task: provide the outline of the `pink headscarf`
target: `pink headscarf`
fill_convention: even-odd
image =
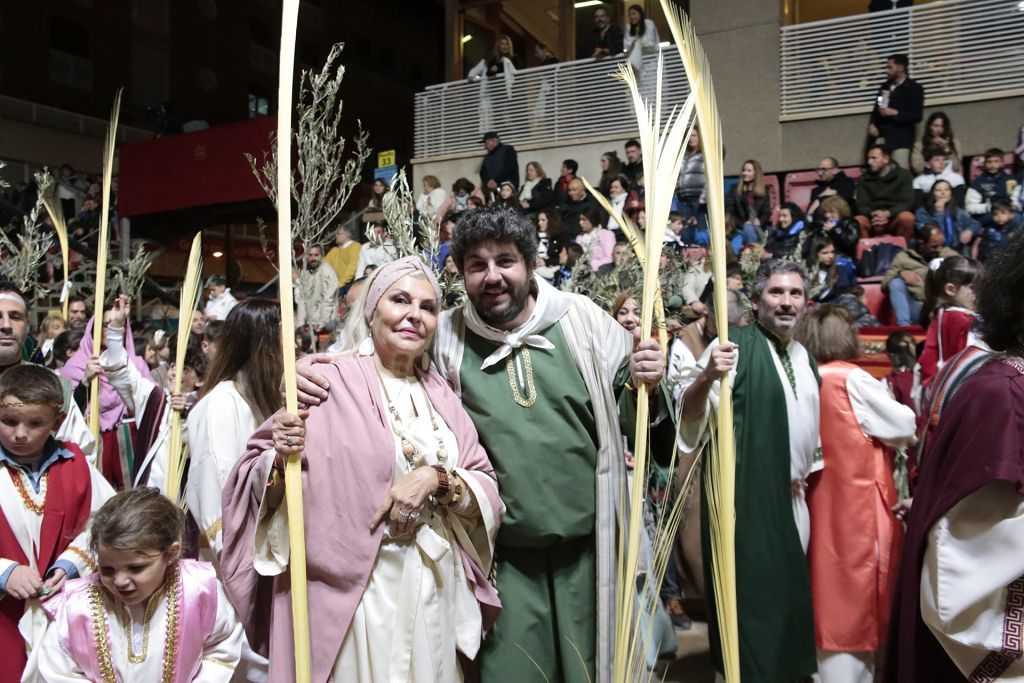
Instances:
[[[100,373],[100,431],[108,431],[119,424],[127,410],[116,390],[109,382],[105,374]],[[82,341],[78,349],[60,370],[60,375],[76,386],[83,380],[88,361],[94,354],[92,333],[95,317],[88,322]],[[144,378],[152,380],[149,369],[144,360],[136,355],[130,327],[126,320],[124,334],[124,342],[129,361],[134,363]]]
[[[364,309],[364,316],[367,323],[369,323],[373,313],[384,293],[396,282],[404,276],[421,274],[427,278],[434,290],[439,305],[442,299],[440,287],[436,278],[430,268],[428,268],[418,256],[408,256],[381,266],[374,274],[370,283]]]

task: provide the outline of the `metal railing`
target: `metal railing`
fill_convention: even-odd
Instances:
[[[105,138],[110,121],[72,112],[8,96],[0,95],[0,117],[34,124],[52,129],[94,137],[101,139]],[[118,130],[118,143],[136,142],[153,138],[153,132],[119,123]]]
[[[492,130],[516,145],[551,144],[612,136],[628,136],[637,134],[635,112],[626,86],[613,77],[624,58],[599,60],[587,59],[519,70],[514,73],[475,81],[457,81],[430,86],[415,96],[415,153],[418,160],[468,152],[480,152],[482,134]],[[663,43],[659,49],[664,58],[665,75],[662,92],[662,115],[668,115],[673,107],[682,105],[689,91],[680,57],[675,46]],[[640,75],[641,89],[645,96],[654,100],[658,50],[644,56]]]
[[[877,89],[884,80],[885,57],[896,52],[909,55],[911,77],[923,85],[927,105],[1024,95],[1024,4],[1018,0],[941,0],[907,8],[782,27],[780,50],[780,117],[781,121],[834,116],[871,111]]]

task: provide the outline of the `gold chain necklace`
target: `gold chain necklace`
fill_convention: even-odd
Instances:
[[[162,664],[161,683],[172,683],[174,678],[177,645],[180,617],[179,605],[180,591],[180,567],[176,565],[171,575],[163,587],[151,599],[146,611],[142,655],[134,655],[131,634],[128,632],[128,660],[133,663],[145,662],[148,646],[149,623],[156,606],[159,602],[160,592],[167,591],[167,606],[165,643]],[[89,591],[90,613],[94,643],[96,648],[99,672],[103,683],[116,683],[116,676],[112,658],[107,616],[103,602],[101,585],[93,583]]]
[[[534,405],[537,397],[535,389],[530,350],[524,345],[517,350],[522,359],[523,369],[528,396],[523,396],[517,376],[515,364],[516,349],[506,358],[506,367],[510,385],[515,402],[521,406],[528,408]]]
[[[407,436],[402,419],[387,390],[384,378],[380,375],[380,371],[375,362],[375,367],[382,390],[384,394],[389,411],[392,417],[392,430],[399,439],[403,455],[411,469],[416,469],[417,455],[425,463],[425,455]],[[437,443],[436,457],[440,464],[445,464],[447,457],[443,437],[440,433],[436,417],[430,400],[424,391],[428,411],[432,427]],[[417,377],[417,385],[420,383]]]
[[[21,472],[8,467],[9,472],[13,483],[18,493],[25,505],[30,511],[39,516],[43,515],[45,510],[45,504],[49,471],[45,472],[42,477],[40,489],[41,502],[37,502],[32,498],[27,489],[24,482],[25,475]]]

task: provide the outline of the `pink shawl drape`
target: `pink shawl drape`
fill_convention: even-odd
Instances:
[[[117,426],[126,413],[126,407],[115,389],[109,382],[105,374],[100,374],[100,426],[102,431],[108,431]],[[78,349],[60,370],[60,375],[76,386],[82,381],[88,360],[94,356],[92,332],[95,318],[91,318],[87,325],[84,336]],[[144,378],[152,380],[149,369],[143,358],[136,355],[130,326],[126,321],[124,342],[129,361],[135,364]]]
[[[376,508],[388,495],[394,466],[394,441],[381,404],[373,357],[344,356],[314,367],[330,382],[329,397],[321,405],[310,409],[303,466],[303,491],[305,512],[308,594],[313,681],[327,681],[371,573],[384,529],[383,524],[371,533],[368,526]],[[251,477],[264,475],[260,466],[263,454],[273,449],[270,419],[250,438],[247,453],[240,458],[229,475],[224,491],[222,574],[225,588],[237,610],[253,649],[271,657],[270,680],[287,681],[294,677],[294,665],[289,573],[273,577],[259,576],[253,567],[255,529],[260,504]],[[458,467],[471,472],[486,491],[492,510],[502,510],[493,469],[479,441],[474,425],[455,394],[440,376],[431,371],[420,378],[433,407],[455,434],[459,447]],[[483,614],[484,629],[489,629],[500,609],[499,597],[482,569],[474,564],[463,550],[462,561]]]

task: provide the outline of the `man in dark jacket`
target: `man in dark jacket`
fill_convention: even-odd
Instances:
[[[511,182],[514,187],[519,187],[519,172],[517,154],[513,146],[502,144],[497,133],[488,131],[483,138],[483,143],[487,152],[483,160],[480,171],[481,188],[489,202],[497,195],[499,185],[503,182]]]
[[[587,192],[582,180],[575,178],[568,184],[568,191],[565,200],[558,205],[557,209],[561,217],[564,233],[569,237],[573,239],[580,234],[581,230],[579,224],[580,215],[589,208],[598,206],[597,201]]]
[[[826,157],[821,160],[816,169],[819,180],[811,192],[810,202],[807,208],[807,216],[814,216],[823,200],[832,196],[839,196],[849,204],[853,203],[855,192],[855,183],[839,166],[838,161],[832,157]]]
[[[607,10],[603,7],[599,7],[593,12],[594,29],[591,41],[592,50],[591,57],[598,59],[617,55],[623,52],[623,32],[620,27],[612,23]]]
[[[913,235],[915,220],[912,212],[914,201],[913,179],[909,171],[892,161],[890,150],[884,145],[876,144],[869,149],[867,159],[867,170],[858,181],[855,194],[855,208],[862,238],[886,234],[903,236],[909,244]]]
[[[888,57],[886,70],[888,78],[879,88],[868,128],[868,137],[875,142],[884,142],[893,152],[893,158],[904,168],[910,168],[910,153],[915,141],[916,124],[922,120],[924,93],[923,88],[908,76],[909,60],[905,54],[895,54]]]

